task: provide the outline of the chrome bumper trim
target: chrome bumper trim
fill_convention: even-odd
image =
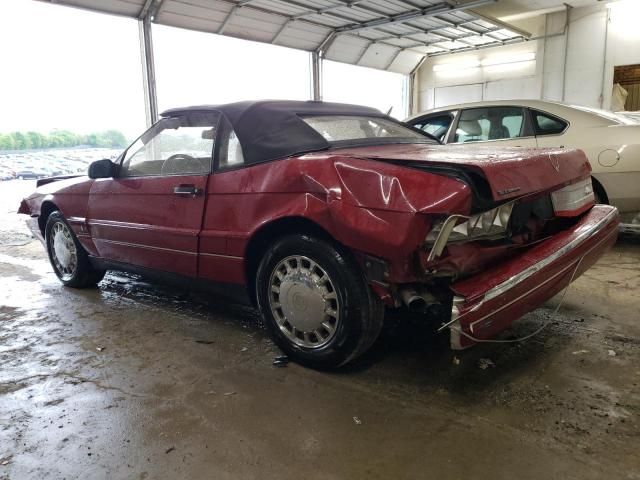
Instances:
[[[611,233],[594,245],[581,257],[550,277],[546,278],[545,280],[514,299],[488,314],[476,320],[469,325],[470,332],[474,334],[474,327],[488,318],[503,310],[539,289],[559,276],[566,273],[572,268],[576,268],[579,261],[603,243],[608,240],[611,235]],[[483,305],[485,299],[478,304]]]
[[[551,264],[575,248],[585,240],[600,231],[610,222],[612,218],[618,216],[618,211],[614,206],[613,209],[603,218],[590,228],[581,232],[578,236],[548,257],[522,271],[500,284],[487,291],[484,296],[483,301],[488,301],[496,297],[513,288],[517,285]]]

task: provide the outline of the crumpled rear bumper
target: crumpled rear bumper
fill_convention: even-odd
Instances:
[[[536,308],[559,292],[596,262],[601,255],[615,244],[618,234],[619,215],[616,207],[596,205],[573,226],[536,245],[523,254],[475,276],[453,284],[451,288],[455,294],[450,327],[452,349],[461,349],[474,345],[474,341],[459,332],[465,332],[476,339],[488,339],[510,326],[515,319]]]

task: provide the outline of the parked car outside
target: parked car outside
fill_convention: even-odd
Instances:
[[[20,170],[16,172],[16,178],[21,179],[19,180],[36,179],[43,178],[47,176],[46,172],[41,171],[29,170]]]
[[[11,172],[8,168],[0,167],[0,180],[11,180],[15,178],[12,171]]]
[[[617,207],[627,228],[640,232],[640,139],[640,124],[632,116],[615,114],[607,111],[553,102],[530,100],[510,100],[506,101],[488,101],[449,106],[427,111],[407,119],[406,122],[431,134],[447,144],[477,143],[495,146],[505,146],[578,148],[584,151],[592,166],[593,185],[598,203],[608,203]]]
[[[371,347],[381,330],[385,308],[405,308],[425,314],[425,320],[450,332],[452,348],[460,349],[496,335],[522,315],[554,296],[593,264],[617,239],[618,215],[615,207],[594,204],[589,164],[583,152],[566,149],[531,150],[441,145],[430,137],[371,108],[320,102],[261,101],[168,110],[114,162],[107,159],[91,163],[88,176],[56,181],[42,180],[35,193],[23,200],[18,213],[28,214],[30,228],[45,244],[54,271],[64,285],[81,288],[97,285],[108,269],[132,271],[194,288],[203,287],[232,294],[257,306],[273,339],[287,354],[306,365],[323,368],[345,365]]]

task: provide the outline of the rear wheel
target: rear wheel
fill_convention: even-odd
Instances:
[[[49,259],[56,275],[64,285],[77,288],[83,288],[95,286],[105,276],[105,271],[96,269],[92,266],[86,252],[60,212],[54,210],[48,218],[45,229],[45,237]]]
[[[266,254],[259,265],[256,282],[258,303],[268,329],[276,343],[293,359],[305,365],[317,368],[332,368],[346,364],[365,352],[374,342],[379,334],[383,323],[384,309],[379,299],[372,294],[355,262],[332,243],[306,235],[291,235],[278,240]]]

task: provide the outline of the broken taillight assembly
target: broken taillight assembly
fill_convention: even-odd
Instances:
[[[427,245],[432,247],[428,258],[429,262],[440,256],[446,244],[451,243],[465,242],[483,239],[490,240],[504,238],[507,233],[509,221],[513,210],[514,202],[509,202],[490,210],[467,217],[462,215],[453,215],[433,225],[425,240]]]

